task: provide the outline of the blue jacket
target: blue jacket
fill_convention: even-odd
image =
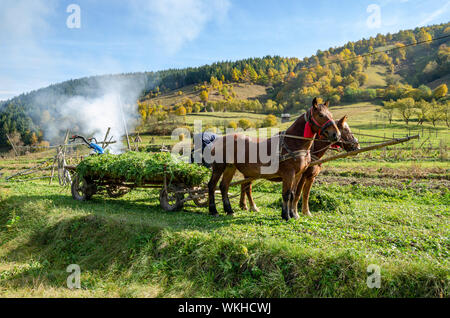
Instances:
[[[202,151],[217,138],[218,135],[213,133],[208,132],[204,132],[203,134],[202,132]],[[195,139],[195,136],[194,137]]]

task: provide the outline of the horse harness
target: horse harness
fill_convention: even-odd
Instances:
[[[284,140],[286,136],[285,130],[284,132],[280,132],[280,147],[279,151],[280,157],[279,162],[281,162],[290,159],[296,159],[300,157],[305,157],[310,155],[310,150],[299,150],[293,151],[288,148]],[[282,149],[285,149],[287,153],[286,154],[282,154]]]
[[[289,149],[284,141],[285,137],[290,138],[296,138],[308,140],[313,140],[314,142],[314,138],[305,138],[303,137],[286,135],[286,131],[282,131],[284,132],[280,132],[280,147],[279,151],[280,157],[280,162],[290,159],[294,159],[305,156],[309,156],[310,160],[314,156],[314,157],[318,159],[317,157],[311,154],[311,150],[301,150],[293,151]],[[333,119],[329,119],[326,123],[321,126],[313,117],[311,113],[311,108],[304,115],[306,123],[309,123],[318,128],[318,134],[320,138],[321,132],[330,126],[335,125],[335,121]],[[282,155],[282,149],[286,150],[287,154]]]

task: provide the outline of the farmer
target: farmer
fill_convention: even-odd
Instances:
[[[201,138],[201,151],[200,156],[202,160],[202,165],[208,168],[210,167],[210,164],[206,162],[205,161],[203,157],[204,149],[207,147],[212,145],[214,141],[218,136],[219,135],[209,132],[202,132],[204,133],[199,133],[195,135],[194,136],[194,148],[191,153],[191,163],[194,163],[194,153],[200,151],[200,149],[196,148],[195,144],[195,140],[197,140]]]

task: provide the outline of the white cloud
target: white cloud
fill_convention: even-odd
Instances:
[[[419,25],[420,27],[428,25],[431,22],[435,19],[440,16],[446,12],[450,4],[450,2],[447,2],[444,6],[437,10],[433,12],[422,21]]]
[[[49,26],[46,20],[47,17],[54,13],[52,8],[55,2],[54,0],[47,1],[41,0],[35,0],[31,1],[27,0],[2,0],[0,3],[0,41],[3,43],[12,41],[15,43],[33,40],[37,35],[48,31]]]
[[[210,22],[220,22],[225,18],[230,8],[230,4],[229,0],[159,0],[141,1],[137,0],[134,2],[136,12],[139,17],[137,20],[149,27],[153,34],[156,41],[165,48],[168,53],[175,53],[186,43],[195,40]]]

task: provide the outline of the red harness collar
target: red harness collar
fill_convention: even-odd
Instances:
[[[302,137],[309,138],[314,138],[316,134],[312,132],[312,130],[311,126],[309,122],[306,122],[304,129],[304,136]]]

